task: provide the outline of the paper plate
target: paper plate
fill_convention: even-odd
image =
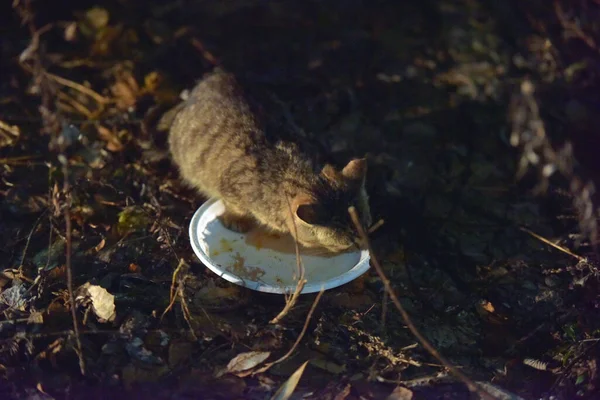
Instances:
[[[261,232],[256,230],[245,234],[236,233],[225,228],[217,218],[224,212],[224,205],[220,200],[212,199],[202,205],[195,213],[190,223],[189,234],[193,250],[201,261],[216,274],[233,283],[258,291],[272,293],[291,293],[295,292],[298,275],[298,270],[295,252],[285,250],[279,251],[275,249],[290,248],[291,237],[277,238],[270,236],[264,236],[268,246],[261,246]],[[349,282],[366,272],[369,268],[369,252],[365,250],[345,253],[330,257],[301,255],[307,282],[301,293],[311,293],[334,288]]]

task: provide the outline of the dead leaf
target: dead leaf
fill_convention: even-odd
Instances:
[[[150,222],[147,214],[142,208],[135,206],[130,206],[123,209],[119,214],[117,229],[120,234],[124,234],[133,232],[138,231],[142,231],[146,229]]]
[[[20,130],[18,126],[14,125],[10,125],[0,120],[0,148],[5,147],[11,146],[15,144],[20,136]]]
[[[85,19],[88,24],[94,29],[98,30],[107,26],[110,17],[109,13],[106,9],[99,7],[94,7],[90,9],[85,13]]]
[[[49,280],[54,281],[58,280],[65,279],[66,275],[66,266],[64,263],[53,268],[48,272],[47,277]]]
[[[35,311],[37,312],[32,312],[29,316],[27,322],[30,324],[43,324],[43,314],[40,312]]]
[[[505,324],[508,320],[508,316],[498,313],[494,306],[491,302],[487,301],[483,301],[477,305],[476,310],[480,316],[484,318],[488,322],[494,324]]]
[[[286,400],[290,398],[297,386],[309,361],[306,361],[298,368],[278,390],[272,398],[274,400]]]
[[[73,22],[68,23],[68,24],[65,28],[63,34],[64,39],[68,42],[72,42],[76,40],[77,36],[77,23],[73,21]]]
[[[495,312],[495,309],[492,303],[488,301],[487,301],[483,303],[482,302],[481,306],[484,310],[491,313]]]
[[[491,383],[483,381],[476,381],[475,383],[482,389],[484,390],[494,398],[500,400],[524,400],[523,398],[517,395]]]
[[[25,311],[28,302],[28,298],[25,297],[27,293],[27,289],[24,283],[18,280],[14,280],[12,286],[0,293],[0,303],[1,303],[11,308],[16,310]]]
[[[94,250],[97,252],[101,250],[105,247],[106,241],[104,238],[94,247]]]
[[[149,93],[154,93],[157,89],[161,83],[163,79],[161,75],[156,71],[154,71],[147,74],[144,78],[144,91],[148,92]]]
[[[105,289],[97,285],[91,285],[89,282],[80,287],[77,299],[80,302],[86,298],[91,302],[92,309],[98,318],[99,322],[108,322],[113,321],[116,316],[116,311],[114,301],[114,296]]]
[[[328,361],[324,359],[315,359],[311,361],[311,365],[313,365],[313,366],[334,374],[339,374],[343,373],[346,369],[345,365],[341,365]]]
[[[0,289],[3,289],[7,284],[12,282],[17,276],[18,272],[16,270],[6,269],[8,270],[1,271],[0,274]]]
[[[88,292],[91,298],[93,309],[95,313],[101,322],[108,321],[113,321],[116,315],[116,308],[114,302],[114,295],[110,294],[107,290],[99,286],[95,285],[88,288]]]
[[[47,400],[54,399],[54,397],[47,393],[45,391],[41,383],[37,383],[36,385],[36,389],[39,393],[31,393],[27,396],[28,400]]]
[[[99,136],[102,140],[106,142],[106,149],[112,152],[118,152],[122,151],[124,147],[116,132],[107,128],[103,126],[99,125],[97,129]]]
[[[342,390],[338,393],[336,395],[334,399],[335,400],[344,400],[350,395],[352,387],[350,384],[346,384]]]
[[[94,38],[94,42],[90,48],[90,53],[95,56],[105,56],[109,55],[116,41],[122,39],[123,34],[123,30],[122,25],[117,26],[108,26],[104,28],[97,32],[93,32]]]
[[[116,82],[109,88],[115,97],[117,107],[121,110],[127,110],[135,106],[137,99],[141,92],[138,84],[131,72],[124,70],[118,73],[116,77]]]
[[[134,263],[130,263],[129,268],[129,272],[134,273],[140,273],[141,271],[141,267],[138,265]]]
[[[414,397],[414,393],[409,389],[405,387],[401,386],[397,386],[392,392],[386,399],[387,400],[412,400]]]
[[[227,372],[240,376],[240,374],[253,368],[260,364],[264,361],[270,356],[270,352],[250,351],[252,352],[248,352],[242,353],[233,358],[228,364],[226,368]]]

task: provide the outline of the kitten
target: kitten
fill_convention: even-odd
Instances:
[[[257,95],[260,91],[245,90],[234,76],[221,70],[216,70],[203,78],[179,107],[170,125],[169,144],[172,157],[184,180],[206,196],[220,198],[227,209],[219,219],[228,229],[245,233],[257,224],[279,233],[290,233],[302,247],[336,253],[359,247],[357,234],[347,211],[349,206],[355,206],[366,228],[372,223],[365,184],[367,166],[366,159],[352,159],[341,171],[328,164],[322,165],[320,150],[307,139],[306,134],[281,112],[271,112],[273,97]]]

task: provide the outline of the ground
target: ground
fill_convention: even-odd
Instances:
[[[293,398],[337,399],[420,398],[468,399],[475,395],[417,340],[386,292],[382,278],[372,269],[365,278],[317,295],[304,295],[278,323],[269,322],[285,307],[285,297],[251,292],[223,281],[202,265],[191,250],[186,228],[193,213],[205,200],[181,184],[176,170],[164,156],[166,136],[155,128],[160,115],[176,103],[181,92],[214,67],[221,66],[272,89],[285,101],[299,125],[316,134],[337,160],[368,154],[368,189],[374,217],[386,223],[372,235],[373,252],[416,328],[448,362],[497,398],[599,398],[597,364],[600,330],[594,186],[599,142],[593,112],[600,104],[597,74],[600,6],[597,1],[506,1],[495,5],[482,1],[292,1],[124,0],[47,2],[36,0],[16,0],[0,4],[0,206],[2,337],[2,398],[268,398],[307,360]],[[292,348],[291,355],[262,372],[257,370],[285,355]],[[235,356],[250,352],[244,368]]]

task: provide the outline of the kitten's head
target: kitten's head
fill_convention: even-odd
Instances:
[[[299,244],[318,253],[320,249],[335,253],[355,249],[362,248],[357,232],[348,212],[349,206],[354,206],[365,229],[371,225],[371,217],[365,185],[367,166],[366,158],[351,160],[341,171],[336,170],[332,165],[326,165],[321,172],[318,183],[310,192],[303,192],[296,195],[291,204],[294,225],[291,229]]]

